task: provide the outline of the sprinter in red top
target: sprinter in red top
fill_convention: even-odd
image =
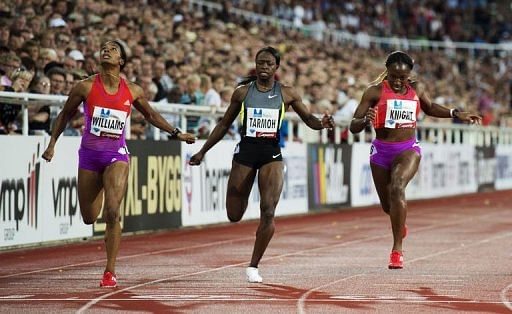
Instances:
[[[115,263],[118,252],[121,233],[119,207],[125,193],[128,175],[129,161],[125,139],[126,123],[130,117],[132,105],[143,114],[148,121],[155,126],[171,134],[171,138],[192,143],[196,140],[193,135],[180,132],[178,128],[170,126],[163,117],[152,108],[144,97],[142,88],[121,78],[120,73],[126,61],[126,54],[122,45],[117,41],[108,41],[102,45],[100,53],[100,73],[78,83],[71,91],[67,101],[56,120],[48,147],[41,157],[50,162],[54,154],[54,148],[57,140],[69,121],[77,111],[79,105],[84,102],[85,126],[79,151],[78,190],[78,196],[82,218],[86,224],[94,224],[103,206],[103,216],[106,222],[105,239],[107,258],[107,263],[102,280],[100,282],[100,287],[116,287]]]
[[[360,103],[355,112],[349,128],[352,133],[360,133],[368,124],[372,123],[376,132],[376,138],[372,143],[370,151],[370,162],[373,178],[382,208],[390,217],[394,240],[388,268],[393,269],[403,268],[402,240],[408,232],[405,223],[407,211],[405,196],[405,188],[417,171],[421,156],[421,149],[416,139],[416,123],[420,108],[427,115],[442,118],[456,118],[463,121],[473,123],[480,123],[481,117],[476,114],[468,112],[461,112],[456,109],[450,109],[434,103],[430,99],[423,85],[410,80],[410,75],[414,65],[412,58],[404,52],[396,51],[387,56],[385,72],[365,90]]]

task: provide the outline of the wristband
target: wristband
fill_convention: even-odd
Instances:
[[[180,129],[177,127],[175,127],[174,130],[169,133],[170,137],[170,138],[174,139],[178,137],[178,135],[182,133]]]
[[[453,108],[451,109],[450,110],[450,117],[454,118],[455,117],[455,113],[460,112],[459,109]]]

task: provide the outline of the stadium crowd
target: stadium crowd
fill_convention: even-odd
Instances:
[[[127,49],[128,58],[123,74],[127,80],[140,83],[149,99],[156,102],[226,107],[237,82],[251,72],[256,51],[266,45],[276,46],[283,55],[278,79],[297,88],[314,113],[330,112],[337,117],[351,118],[365,87],[383,71],[384,65],[380,63],[394,47],[372,45],[364,47],[352,42],[336,44],[297,30],[285,30],[250,22],[229,12],[233,6],[290,20],[303,25],[324,24],[316,30],[320,35],[325,27],[354,33],[363,32],[373,35],[478,42],[507,42],[511,32],[510,7],[498,10],[496,3],[489,0],[411,1],[376,1],[372,0],[348,1],[224,1],[222,11],[209,10],[185,1],[141,1],[29,0],[25,1],[7,0],[0,3],[0,91],[29,92],[47,94],[66,95],[77,81],[95,73],[98,68],[98,54],[101,43],[107,39],[119,38]],[[512,53],[508,51],[482,51],[430,49],[412,49],[408,52],[416,59],[415,71],[429,87],[429,91],[439,104],[456,105],[462,109],[478,111],[483,115],[485,125],[509,125],[505,117],[510,113],[512,80]],[[58,108],[46,106],[29,108],[29,134],[48,133]],[[20,106],[0,103],[0,134],[20,134]],[[132,138],[144,138],[152,136],[142,116],[134,111],[131,124]],[[77,113],[64,134],[79,135],[83,125],[82,113]],[[189,119],[189,130],[205,136],[204,126],[200,119]],[[482,32],[484,25],[491,25],[491,31]],[[301,19],[297,20],[298,7],[302,8]],[[176,116],[166,115],[175,124]]]

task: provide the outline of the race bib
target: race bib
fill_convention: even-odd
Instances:
[[[252,108],[247,110],[247,115],[246,136],[260,138],[262,137],[267,138],[276,138],[279,124],[279,109]]]
[[[417,101],[407,100],[388,99],[387,102],[385,125],[386,128],[416,128],[416,117]]]
[[[90,131],[93,135],[112,138],[116,139],[120,138],[123,133],[124,128],[127,116],[127,112],[113,109],[95,106],[91,122],[91,127]]]

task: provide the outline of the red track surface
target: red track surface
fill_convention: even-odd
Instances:
[[[512,251],[512,205],[508,191],[410,203],[408,220],[409,232],[404,245],[405,266],[404,270],[387,270],[387,263],[392,241],[388,217],[378,207],[277,219],[277,231],[260,266],[264,284],[250,284],[245,281],[244,269],[250,258],[257,222],[173,231],[159,234],[124,237],[117,268],[119,284],[118,289],[106,290],[98,287],[104,264],[103,242],[97,241],[56,247],[5,252],[0,255],[0,312],[89,312],[93,313],[119,311],[182,313],[195,312],[224,314],[238,312],[265,313],[321,313],[358,312],[418,313],[467,312],[512,313],[512,273],[510,260]]]

